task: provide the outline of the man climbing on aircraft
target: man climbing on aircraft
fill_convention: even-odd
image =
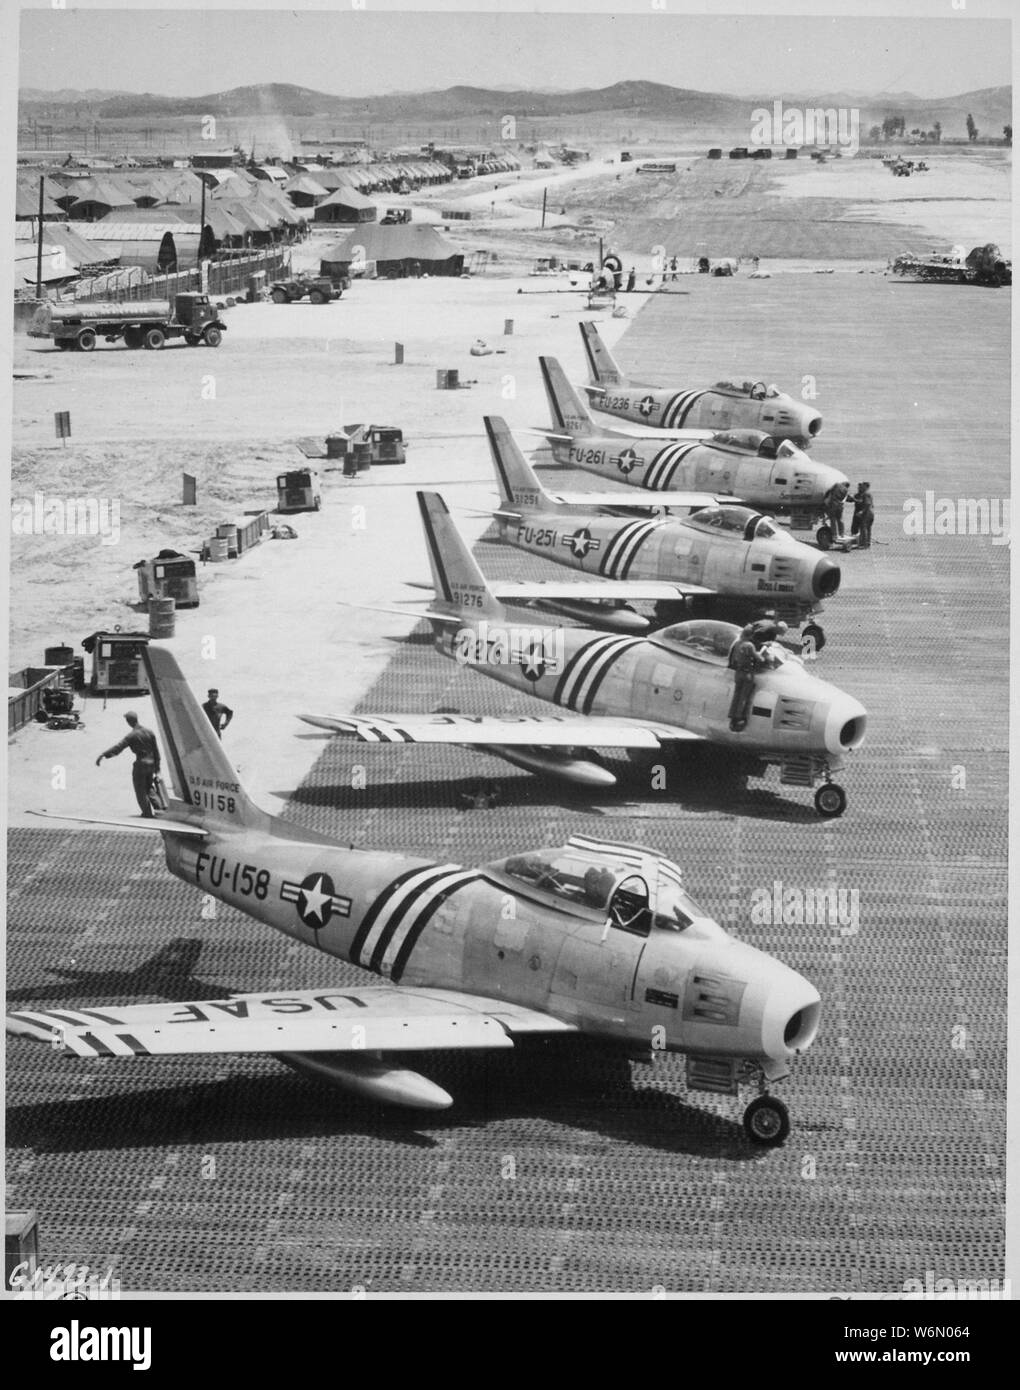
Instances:
[[[752,637],[752,629],[750,625],[742,630],[740,637],[731,650],[729,658],[729,666],[734,672],[734,690],[729,712],[730,730],[736,733],[745,729],[755,685],[755,675],[765,664],[756,647]]]

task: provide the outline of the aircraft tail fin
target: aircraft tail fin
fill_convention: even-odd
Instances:
[[[556,503],[544,488],[537,474],[516,443],[503,417],[485,416],[484,423],[497,478],[502,508],[523,514],[556,510]]]
[[[274,819],[254,804],[240,784],[238,776],[209,720],[186,681],[174,656],[165,649],[149,645],[143,653],[160,740],[165,762],[164,775],[169,774],[176,800],[171,803],[170,810],[181,812],[187,807],[201,824],[229,825],[235,828],[267,830]]]
[[[417,496],[426,538],[436,598],[434,606],[442,612],[476,617],[502,615],[502,606],[491,591],[481,570],[453,522],[444,499],[436,492],[418,491]]]
[[[624,379],[614,358],[603,342],[594,321],[581,321],[579,325],[589,365],[590,379],[592,384],[604,386],[621,384]]]
[[[558,360],[551,357],[539,357],[539,363],[550,411],[552,427],[574,436],[592,435],[597,432],[591,414],[569,381]]]

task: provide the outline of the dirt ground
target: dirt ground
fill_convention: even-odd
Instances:
[[[171,345],[156,354],[102,345],[90,355],[62,354],[38,339],[16,340],[12,498],[91,497],[119,503],[120,540],[106,545],[99,536],[13,535],[10,669],[41,662],[46,645],[73,645],[102,626],[145,631],[133,565],[168,546],[194,552],[219,523],[275,503],[275,475],[304,461],[295,443],[359,421],[400,426],[408,440],[408,462],[346,481],[336,470],[323,473],[323,511],[291,517],[298,541],[269,541],[236,561],[200,567],[201,607],[177,614],[177,636],[168,643],[198,690],[215,683],[238,715],[230,734],[230,754],[256,796],[274,810],[299,782],[322,746],[317,737],[291,738],[296,713],[350,710],[391,654],[375,613],[344,605],[390,605],[424,597],[404,584],[429,578],[414,490],[439,487],[471,542],[483,532],[496,494],[481,415],[502,413],[516,428],[545,424],[549,418],[535,359],[541,353],[559,354],[576,380],[582,376],[579,322],[585,298],[544,282],[478,278],[359,282],[333,305],[239,305],[227,311],[228,330],[218,350]],[[145,722],[148,700],[88,700],[85,733],[57,734],[34,724],[15,735],[9,748],[12,822],[26,809],[55,804],[48,780],[56,738],[70,779],[59,804],[70,813],[87,814],[101,786],[105,815],[135,812],[126,765],[94,771],[93,758],[123,734],[122,710],[136,708]],[[70,410],[73,436],[65,447],[53,437],[53,411]],[[463,390],[436,390],[439,367],[458,368]],[[184,471],[198,479],[198,506],[181,504]],[[617,341],[628,320],[602,315],[609,342]],[[481,337],[494,349],[490,356],[471,357],[469,347]],[[394,342],[405,345],[404,365],[394,365]],[[645,296],[627,296],[632,312]]]

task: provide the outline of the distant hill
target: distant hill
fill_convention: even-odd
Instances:
[[[33,87],[20,92],[22,116],[32,116],[38,107],[87,106],[95,120],[212,114],[224,117],[273,116],[383,122],[412,119],[418,121],[500,117],[510,113],[522,118],[561,117],[618,113],[703,127],[728,127],[747,122],[754,107],[771,107],[774,96],[735,96],[678,88],[649,81],[623,81],[607,87],[566,92],[494,89],[460,85],[434,92],[389,94],[367,98],[344,97],[290,84],[257,84],[195,97],[171,97],[148,93],[61,90],[50,93]],[[938,119],[946,132],[962,131],[969,111],[982,133],[997,134],[1011,118],[1012,89],[1005,85],[934,99],[903,93],[868,96],[843,92],[819,95],[783,94],[784,104],[805,107],[857,106],[861,109],[863,127],[880,122],[885,115],[902,115],[908,127],[928,128]]]

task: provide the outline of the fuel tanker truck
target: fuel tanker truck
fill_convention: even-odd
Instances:
[[[100,336],[110,343],[122,339],[128,348],[161,349],[169,338],[182,337],[188,345],[219,347],[226,326],[219,318],[206,293],[181,292],[172,301],[160,300],[129,302],[78,302],[43,304],[37,310],[28,328],[28,336],[52,339],[60,350],[93,351]]]

